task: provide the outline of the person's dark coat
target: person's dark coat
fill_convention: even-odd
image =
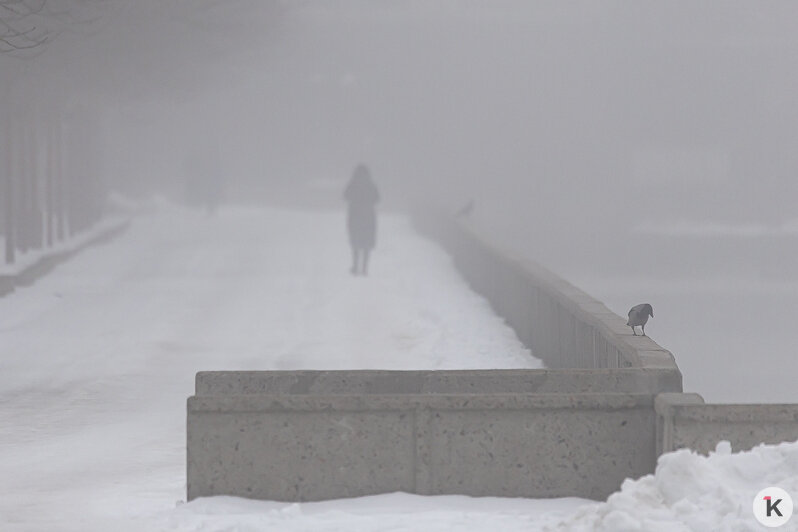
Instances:
[[[351,245],[354,249],[363,250],[370,250],[376,246],[376,216],[375,205],[379,200],[379,192],[370,177],[367,167],[361,165],[357,167],[344,192],[344,196],[348,204],[347,226]]]

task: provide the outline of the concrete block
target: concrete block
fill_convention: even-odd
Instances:
[[[617,489],[623,479],[652,472],[654,461],[655,421],[651,394],[476,394],[308,395],[258,395],[194,396],[188,400],[188,497],[227,495],[287,501],[307,501],[398,491],[432,494],[456,493],[477,496],[555,497],[568,495],[602,498]]]
[[[702,399],[697,394],[661,394],[656,398],[655,407],[658,418],[658,452],[666,452],[681,448],[688,448],[704,453],[714,450],[720,440],[730,441],[733,451],[747,450],[762,443],[778,443],[798,440],[798,404],[704,404]]]
[[[625,478],[649,472],[654,449],[646,449],[654,431],[650,414],[643,409],[614,411],[569,408],[550,410],[508,410],[501,413],[480,410],[433,412],[429,435],[431,482],[427,494],[458,493],[474,496],[531,497],[560,497],[577,495],[601,500],[617,489]]]
[[[681,416],[674,420],[672,449],[687,447],[700,452],[706,453],[714,449],[720,440],[729,440],[733,451],[747,450],[762,443],[778,443],[798,440],[798,405],[707,405],[703,408],[695,408],[693,412],[680,412]],[[737,419],[741,411],[746,412],[745,419]]]
[[[704,403],[703,399],[700,395],[693,393],[661,393],[655,397],[655,411],[657,415],[656,428],[656,448],[657,456],[675,450],[674,435],[674,414],[679,407],[699,405]]]
[[[267,397],[256,406],[250,401],[199,397],[189,401],[188,433],[188,498],[221,494],[268,500],[301,501],[351,497],[396,491],[413,492],[414,485],[413,457],[415,453],[413,408],[383,408],[370,411],[349,411],[346,407],[334,408],[333,404],[293,403]]]

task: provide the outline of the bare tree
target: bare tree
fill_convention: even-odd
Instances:
[[[62,31],[69,31],[79,27],[84,27],[100,18],[100,8],[112,1],[110,0],[0,0],[0,53],[5,53],[36,49],[40,49]]]
[[[16,50],[32,49],[41,46],[47,41],[48,35],[47,30],[35,25],[34,16],[43,12],[48,0],[0,0],[0,52],[8,52]]]

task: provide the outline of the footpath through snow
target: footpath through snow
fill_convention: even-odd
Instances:
[[[85,251],[34,285],[0,299],[0,530],[7,531],[330,531],[463,531],[736,532],[765,530],[755,522],[750,509],[754,495],[763,487],[779,486],[798,498],[798,443],[759,447],[748,453],[731,454],[725,445],[708,458],[684,450],[661,457],[656,474],[629,481],[603,504],[579,499],[535,500],[393,494],[317,503],[290,504],[217,497],[181,504],[185,496],[185,398],[192,394],[194,372],[205,369],[332,369],[371,368],[408,369],[538,367],[537,363],[482,298],[468,290],[441,249],[413,233],[406,218],[383,215],[370,278],[353,278],[347,272],[349,257],[341,213],[303,213],[277,210],[227,209],[212,218],[163,206],[136,220],[127,234],[113,242]],[[798,530],[798,517],[781,530]]]
[[[432,243],[416,235],[404,217],[383,214],[370,277],[352,277],[348,272],[350,258],[343,212],[312,213],[261,209],[228,208],[213,216],[162,205],[135,219],[127,234],[110,243],[86,250],[32,286],[0,298],[0,530],[109,530],[130,519],[171,508],[185,496],[185,399],[193,393],[194,373],[211,369],[427,369],[536,367],[540,365],[481,297],[470,291],[454,269],[448,256]]]

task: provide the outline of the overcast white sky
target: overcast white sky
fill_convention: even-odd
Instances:
[[[8,90],[21,99],[84,99],[104,115],[108,137],[127,141],[111,145],[106,163],[122,188],[134,177],[161,182],[175,177],[187,152],[202,142],[222,144],[227,166],[237,179],[267,182],[344,174],[358,160],[368,160],[385,180],[431,182],[453,199],[487,192],[523,197],[548,217],[552,203],[573,217],[609,216],[596,205],[609,202],[622,214],[667,216],[677,198],[681,208],[719,218],[779,218],[792,205],[785,193],[796,194],[798,115],[795,102],[798,7],[789,2],[662,2],[380,1],[192,2],[148,0],[106,7],[101,22],[81,26],[76,34],[59,36],[45,53],[28,62],[29,77]],[[0,58],[0,72],[8,72],[9,58]]]

